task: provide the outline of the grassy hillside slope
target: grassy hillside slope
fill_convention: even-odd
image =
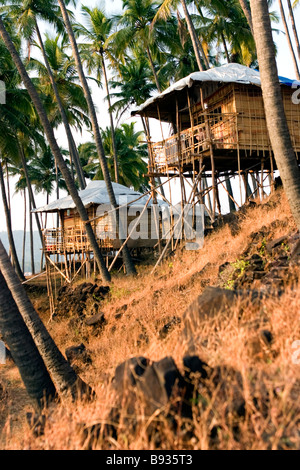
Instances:
[[[134,427],[128,425],[125,406],[120,420],[118,436],[107,438],[94,434],[94,440],[88,440],[90,447],[104,449],[146,449],[158,447],[162,449],[277,449],[300,448],[300,365],[297,360],[296,341],[300,341],[300,322],[299,257],[295,252],[299,238],[283,191],[279,190],[261,204],[244,208],[235,216],[227,216],[206,239],[203,249],[198,252],[179,251],[161,264],[154,275],[150,274],[153,264],[140,266],[138,277],[133,279],[120,274],[113,279],[109,293],[103,296],[89,295],[79,311],[78,304],[66,303],[68,291],[64,295],[63,309],[49,322],[49,313],[45,297],[32,293],[33,302],[61,350],[83,343],[87,353],[73,363],[81,377],[96,389],[97,399],[91,404],[65,402],[46,411],[46,423],[43,435],[35,437],[26,424],[25,415],[30,406],[16,370],[12,362],[0,367],[0,379],[4,389],[0,403],[0,420],[2,448],[59,449],[81,449],[87,446],[85,429],[94,432],[92,425],[105,423],[116,400],[111,384],[117,366],[130,357],[143,356],[153,362],[171,356],[183,374],[183,357],[189,353],[197,356],[212,368],[223,367],[224,381],[220,381],[212,387],[198,383],[197,393],[192,404],[193,414],[188,424],[177,414],[173,422],[160,413],[148,418],[142,397],[135,402]],[[184,333],[186,325],[186,310],[209,286],[225,288],[230,291],[243,291],[243,296],[221,311],[206,315],[203,311],[188,338]],[[228,413],[229,405],[236,402],[241,393],[244,401],[244,412],[238,416]],[[85,321],[97,313],[101,317],[97,326],[88,326]],[[263,294],[263,299],[258,302],[252,300],[254,290]],[[17,392],[22,394],[24,406],[14,400]],[[155,432],[148,432],[155,421]],[[79,283],[74,288],[74,296],[80,287]]]

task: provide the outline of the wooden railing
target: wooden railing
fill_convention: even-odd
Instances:
[[[215,113],[203,115],[203,122],[195,127],[187,129],[163,141],[152,144],[152,153],[156,170],[163,170],[168,166],[169,168],[176,167],[181,164],[185,164],[189,163],[197,156],[209,149],[210,141],[214,148],[223,149],[232,149],[237,148],[238,140],[236,113],[220,114]]]
[[[64,230],[60,229],[45,229],[43,234],[44,236],[44,245],[46,253],[59,253],[88,252],[92,251],[90,245],[86,232],[82,227],[78,226],[74,226]],[[99,246],[109,250],[113,245],[113,241],[108,239],[97,239]]]

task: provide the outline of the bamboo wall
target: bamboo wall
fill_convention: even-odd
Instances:
[[[216,148],[233,149],[239,147],[239,149],[250,153],[267,152],[271,151],[271,146],[267,129],[264,107],[261,88],[257,86],[233,84],[229,84],[222,87],[210,96],[206,98],[207,112],[210,118],[210,125],[211,135]],[[300,152],[300,106],[293,104],[292,97],[294,90],[286,86],[282,86],[282,93],[284,106],[293,145],[296,152]],[[204,122],[203,110],[199,104],[194,107],[193,115],[194,119],[193,125],[196,126]],[[232,116],[236,116],[235,120]]]
[[[248,151],[251,154],[257,152],[267,152],[271,151],[271,147],[267,127],[261,87],[234,84],[236,85],[232,85],[233,91],[233,108],[237,115],[237,121],[238,143],[240,149]],[[292,95],[293,91],[290,87],[282,86],[282,94],[285,111],[294,149],[296,152],[300,152],[300,107],[292,103]]]
[[[47,229],[44,235],[46,251],[54,253],[67,251],[67,253],[80,252],[87,252],[91,251],[86,234],[85,227],[76,211],[72,209],[70,210],[65,210],[61,212],[61,217],[62,229],[54,230]],[[107,214],[102,217],[97,218],[97,220],[92,221],[92,226],[97,237],[100,247],[106,250],[112,250],[120,248],[121,245],[118,234],[115,229],[113,214]],[[158,237],[153,236],[153,221],[151,208],[142,216],[148,220],[147,229],[143,224],[136,226],[136,232],[138,232],[138,239],[134,239],[130,238],[128,242],[129,248],[143,248],[152,247],[158,242]],[[143,208],[137,208],[136,214],[127,216],[127,234],[133,228],[133,224],[136,220]],[[88,210],[88,215],[90,220],[96,218],[97,206],[93,205]]]

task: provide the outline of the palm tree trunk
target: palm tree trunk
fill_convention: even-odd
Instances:
[[[54,135],[54,133],[40,98],[23,64],[9,35],[6,30],[1,17],[0,18],[0,33],[3,40],[12,57],[13,60],[20,74],[24,84],[31,98],[42,123],[49,145],[59,167],[71,196],[81,219],[85,223],[87,236],[89,241],[102,276],[105,281],[109,282],[111,278],[106,266],[99,247],[96,238],[89,220],[87,212],[78,194],[76,187],[64,160]]]
[[[296,26],[294,14],[291,2],[291,0],[287,0],[288,7],[289,11],[290,18],[292,26],[293,33],[294,35],[297,48],[297,50],[299,61],[300,59],[300,45],[299,38]]]
[[[92,98],[85,75],[84,74],[82,64],[75,37],[70,21],[66,7],[63,0],[58,0],[62,15],[70,41],[77,68],[80,81],[83,88],[88,107],[94,135],[95,142],[99,159],[111,206],[116,210],[116,218],[118,233],[124,232],[120,229],[119,218],[119,213],[118,208],[109,173],[104,151],[96,112]],[[127,274],[136,274],[136,272],[127,244],[123,247],[123,254],[125,266],[126,266]],[[120,240],[122,245],[124,240]]]
[[[6,194],[4,178],[2,164],[0,160],[0,184],[3,204],[6,221],[7,232],[10,250],[11,255],[14,266],[19,279],[24,282],[25,278],[21,269],[17,254],[15,245],[13,235],[11,220],[11,213],[8,204]]]
[[[5,163],[5,169],[7,184],[7,200],[9,209],[11,209],[11,196],[10,187],[9,176],[9,172],[7,160],[6,158]]]
[[[118,161],[115,132],[113,116],[111,110],[111,103],[110,94],[106,69],[104,56],[102,53],[102,67],[104,78],[106,90],[109,109],[110,122],[111,126],[112,145],[113,149],[114,166],[115,176],[115,182],[119,184],[119,178]]]
[[[24,227],[23,238],[22,257],[22,268],[23,274],[25,271],[25,266],[26,248],[26,234],[27,226],[26,228],[27,216],[27,204],[26,191],[26,187],[23,192],[24,204]]]
[[[295,71],[297,80],[300,80],[300,75],[296,57],[291,39],[291,38],[284,10],[282,0],[279,0],[279,6],[281,15],[285,30],[288,43]]]
[[[46,366],[58,392],[61,394],[71,391],[74,397],[76,395],[77,387],[82,385],[84,387],[85,385],[79,378],[73,369],[61,353],[36,312],[27,295],[23,285],[21,284],[12,267],[6,252],[0,240],[0,269],[20,313],[29,331]]]
[[[8,347],[15,363],[18,369],[29,396],[40,406],[45,405],[44,401],[54,397],[56,393],[55,388],[43,361],[19,311],[1,271],[0,272],[0,330],[4,341]]]
[[[244,183],[245,192],[245,196],[246,202],[251,197],[252,193],[249,183],[248,178],[248,174],[247,172],[242,174],[242,178]]]
[[[259,194],[257,183],[255,176],[252,171],[251,173],[251,177],[253,188],[253,197],[256,198]]]
[[[210,192],[208,192],[206,196],[208,207],[209,210],[212,216],[214,217],[214,212],[212,208],[211,198],[210,196]],[[208,187],[207,179],[205,176],[203,179],[203,189],[207,189]]]
[[[31,182],[29,177],[26,159],[24,152],[23,145],[18,142],[17,141],[19,152],[19,153],[25,177],[28,191],[29,199],[29,215],[31,218],[31,211],[35,210],[36,208],[35,200]],[[35,219],[40,238],[42,246],[43,246],[43,237],[40,220],[39,221],[39,216],[36,212],[35,215]]]
[[[222,32],[221,36],[222,40],[225,53],[228,64],[229,63],[231,62],[226,41],[224,34]]]
[[[259,63],[265,112],[269,135],[276,162],[283,184],[296,225],[300,230],[300,172],[292,144],[284,109],[275,56],[275,49],[273,40],[267,0],[251,0],[251,9],[253,21],[255,39]]]
[[[228,174],[225,178],[226,190],[227,188],[228,194],[229,208],[230,212],[234,212],[236,211],[236,207],[234,202],[233,199],[233,192],[231,182],[229,177]]]
[[[249,6],[248,0],[239,0],[239,2],[246,18],[250,27],[253,36],[254,38],[254,33],[253,26],[251,10]]]
[[[204,71],[205,69],[202,64],[202,60],[200,59],[204,59],[203,60],[207,69],[209,68],[209,63],[206,57],[205,53],[197,35],[190,15],[188,10],[187,5],[185,0],[180,0],[183,9],[187,24],[189,33],[192,41],[193,47],[195,54],[197,63],[200,71]]]
[[[79,185],[82,190],[86,188],[86,184],[85,180],[81,166],[78,152],[76,146],[74,145],[74,141],[68,120],[61,100],[55,79],[50,65],[48,59],[44,46],[42,38],[37,21],[35,18],[35,25],[36,31],[38,38],[39,43],[50,80],[59,109],[68,140],[70,152],[74,163],[79,184]]]
[[[29,220],[30,234],[30,247],[31,265],[31,272],[33,276],[35,273],[35,267],[34,248],[33,230],[32,211],[32,207],[30,202]]]
[[[162,91],[159,82],[157,74],[155,68],[151,52],[149,46],[146,46],[146,50],[148,58],[150,65],[155,81],[158,92],[161,93]]]

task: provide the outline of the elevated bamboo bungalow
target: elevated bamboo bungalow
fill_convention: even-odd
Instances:
[[[129,249],[139,253],[144,250],[151,250],[159,242],[161,235],[161,212],[165,203],[160,200],[156,200],[155,208],[150,194],[145,195],[119,184],[112,183],[116,199],[119,209],[122,234],[118,233],[115,215],[115,211],[111,206],[104,181],[92,181],[85,190],[79,191],[79,195],[86,209],[97,240],[102,253],[107,262],[107,266],[110,270],[118,258],[122,259],[122,250],[123,240],[126,240]],[[85,224],[81,220],[71,197],[67,196],[36,210],[36,212],[43,214],[55,214],[54,220],[59,219],[58,227],[49,228],[49,216],[47,225],[43,229],[43,246],[45,261],[48,291],[51,313],[55,312],[56,289],[62,284],[66,282],[70,284],[80,276],[89,278],[91,274],[96,272],[96,265],[92,250],[86,232]],[[155,219],[155,227],[152,226]]]
[[[149,176],[166,176],[174,171],[180,173],[200,171],[204,165],[204,172],[212,172],[212,176],[249,171],[266,171],[272,174],[276,168],[267,128],[259,72],[238,64],[229,64],[202,72],[193,73],[147,101],[132,112],[133,116],[138,115],[142,118],[147,134],[150,155]],[[292,87],[292,80],[280,77],[283,101],[294,149],[298,157],[300,153],[300,106],[293,104],[292,96],[295,91]],[[160,142],[152,142],[149,117],[170,125],[170,136],[163,135]]]
[[[47,254],[54,254],[91,252],[85,229],[85,225],[81,220],[71,196],[67,196],[49,204],[36,210],[36,212],[47,214],[52,213],[58,214],[60,222],[59,228],[44,228],[44,248]],[[104,181],[93,181],[86,188],[78,193],[86,209],[100,247],[105,251],[113,251],[119,249],[121,246],[120,236],[116,229],[115,212],[111,206]],[[137,218],[143,210],[148,218],[148,226],[143,230],[144,224],[138,238],[128,238],[128,248],[145,248],[152,247],[157,243],[158,237],[153,239],[153,216],[151,219],[153,205],[152,200],[148,202],[149,197],[117,183],[112,183],[117,203],[121,207],[121,220],[123,215],[123,222],[127,225],[123,227],[123,239],[128,236],[128,228]],[[160,201],[158,207],[162,206],[164,202]],[[147,208],[145,208],[148,201]]]

